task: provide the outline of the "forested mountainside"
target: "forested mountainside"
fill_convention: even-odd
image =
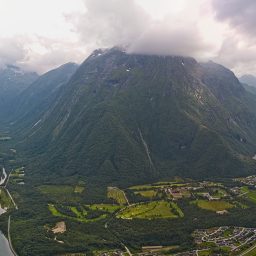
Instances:
[[[54,99],[54,103],[42,114],[38,123],[30,126],[27,135],[18,146],[35,161],[30,165],[34,176],[44,180],[74,178],[100,183],[126,185],[156,180],[176,175],[188,177],[227,177],[250,174],[256,166],[253,159],[256,149],[256,97],[245,90],[233,73],[224,67],[211,62],[202,65],[192,58],[169,56],[152,56],[128,54],[117,48],[107,50],[96,50],[84,62],[73,75],[67,84],[63,85]]]
[[[47,111],[54,102],[59,93],[63,85],[67,83],[78,67],[78,65],[74,63],[68,63],[61,66],[42,75],[36,80],[32,84],[16,97],[11,107],[9,108],[8,115],[6,116],[4,121],[9,124],[11,129],[17,134],[24,136],[28,135],[28,133],[32,127],[37,125],[40,121],[41,116]]]

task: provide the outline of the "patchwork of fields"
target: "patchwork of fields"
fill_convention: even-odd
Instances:
[[[56,222],[64,221],[69,223],[69,221],[82,224],[93,224],[102,225],[105,229],[109,230],[110,223],[126,221],[132,224],[148,221],[153,223],[157,221],[166,221],[174,223],[178,222],[182,223],[182,218],[186,219],[190,217],[190,211],[199,213],[200,217],[214,214],[220,218],[225,218],[220,215],[232,216],[236,212],[250,209],[250,205],[256,203],[256,191],[251,186],[227,187],[223,184],[210,181],[199,182],[183,180],[177,181],[169,181],[143,185],[139,185],[127,188],[109,187],[105,187],[105,197],[99,202],[86,203],[87,189],[86,185],[80,183],[72,185],[42,185],[37,187],[37,191],[45,197],[48,202],[48,210],[51,215],[56,218]],[[211,255],[215,248],[212,243],[201,243],[198,251],[191,251],[189,255]],[[222,235],[226,240],[235,232],[231,227],[224,230]],[[177,243],[166,247],[178,250]],[[243,255],[254,255],[254,248]],[[144,251],[145,255],[152,255],[150,250]],[[63,239],[60,234],[56,234],[57,239]],[[241,248],[247,250],[251,243]],[[158,255],[163,247],[160,249],[153,252]],[[218,233],[216,233],[216,241],[220,241],[218,237]],[[175,255],[187,255],[182,252]],[[110,249],[107,255],[112,254]],[[113,254],[119,251],[112,250]],[[240,232],[244,232],[243,227]],[[240,244],[233,242],[237,246]],[[196,220],[197,214],[194,219]],[[121,253],[126,254],[126,252]]]

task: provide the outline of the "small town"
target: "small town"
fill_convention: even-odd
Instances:
[[[241,247],[247,244],[249,244],[255,241],[256,239],[256,228],[235,227],[223,226],[225,227],[221,227],[205,230],[198,230],[194,231],[195,243],[199,245],[203,243],[213,243],[217,246],[220,247],[225,247],[230,249],[230,251],[239,251]]]
[[[256,175],[251,175],[253,176],[249,176],[247,177],[234,179],[234,180],[242,183],[249,186],[253,186],[256,187]]]

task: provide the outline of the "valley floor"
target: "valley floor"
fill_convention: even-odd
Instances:
[[[124,256],[137,255],[143,256],[170,255],[214,255],[218,253],[222,255],[255,255],[256,235],[256,176],[251,176],[232,179],[198,180],[184,179],[176,177],[150,184],[142,184],[129,187],[124,187],[90,184],[86,180],[76,179],[66,182],[59,181],[45,183],[37,182],[31,175],[31,171],[23,166],[24,162],[8,140],[2,158],[6,171],[0,192],[0,204],[3,211],[0,217],[0,229],[8,236],[12,246],[19,256],[74,255]],[[7,225],[11,215],[11,230]]]

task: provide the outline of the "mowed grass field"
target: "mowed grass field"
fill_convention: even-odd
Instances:
[[[152,185],[138,185],[130,187],[129,188],[129,189],[134,190],[146,190],[154,188],[154,186]]]
[[[139,185],[133,186],[128,188],[131,190],[136,191],[148,190],[152,190],[160,188],[170,187],[171,186],[182,187],[187,185],[187,183],[181,183],[165,182],[160,182],[152,184]]]
[[[230,209],[236,206],[228,202],[220,200],[216,201],[198,200],[195,201],[192,201],[192,203],[196,205],[200,208],[203,209],[218,212],[216,211],[221,211]]]
[[[167,218],[178,218],[178,214],[175,213],[176,211],[169,202],[163,201],[153,201],[155,202],[142,203],[130,206],[131,207],[127,207],[122,211],[120,211],[117,215],[118,218],[129,219],[137,218],[140,219],[146,219]]]
[[[122,190],[116,187],[108,187],[107,192],[107,197],[114,200],[120,205],[124,205],[128,203],[127,200],[126,195],[125,197],[125,192]]]
[[[107,212],[112,213],[122,208],[120,207],[122,206],[117,205],[107,204],[92,204],[94,205],[89,205],[87,206],[91,208],[89,209],[96,210],[102,210]]]
[[[155,190],[147,190],[143,191],[138,191],[134,192],[134,193],[142,196],[146,198],[151,198],[156,197],[157,193]]]
[[[73,206],[71,207],[67,207],[73,214],[73,216],[66,214],[65,214],[58,210],[56,206],[52,204],[50,204],[49,203],[48,208],[52,215],[56,217],[60,217],[69,219],[74,220],[80,222],[88,223],[89,222],[94,222],[103,219],[107,217],[107,214],[103,214],[96,216],[93,218],[89,218],[87,217],[88,215],[87,211],[84,209],[82,211],[77,209],[78,208]]]
[[[251,190],[247,187],[242,187],[241,191],[243,192],[241,193],[246,193],[245,196],[255,203],[256,203],[256,190]]]

